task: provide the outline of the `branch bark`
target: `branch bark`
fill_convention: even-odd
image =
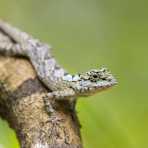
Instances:
[[[59,102],[56,103],[57,108],[56,112],[50,115],[45,111],[44,103],[42,97],[47,91],[43,85],[38,79],[31,65],[28,60],[21,58],[0,56],[0,116],[8,121],[9,125],[15,130],[21,146],[23,148],[82,148],[82,143],[80,133],[80,127],[78,119],[75,111],[71,111],[69,107],[69,102],[65,101]]]

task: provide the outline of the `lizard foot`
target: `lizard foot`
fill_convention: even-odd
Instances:
[[[43,96],[43,100],[45,105],[45,108],[48,114],[49,113],[50,114],[54,112],[56,110],[54,108],[55,100],[52,95],[52,93],[48,93],[47,95]],[[50,96],[50,94],[51,94],[51,95]]]

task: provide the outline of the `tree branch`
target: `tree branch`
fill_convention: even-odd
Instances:
[[[15,58],[3,56],[0,56],[0,116],[7,120],[10,126],[15,130],[22,148],[82,148],[82,145],[80,133],[80,127],[79,122],[77,118],[76,112],[70,110],[68,101],[56,102],[56,112],[50,115],[45,111],[44,103],[42,97],[47,91],[45,87],[41,83],[38,79],[30,63],[26,59],[20,58]]]

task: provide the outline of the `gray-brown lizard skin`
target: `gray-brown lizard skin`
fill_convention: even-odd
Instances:
[[[0,52],[5,53],[8,55],[19,55],[26,56],[30,60],[36,71],[39,78],[52,92],[48,94],[49,99],[50,98],[61,99],[66,99],[72,97],[72,98],[76,96],[88,96],[105,89],[110,87],[116,84],[117,82],[116,80],[109,71],[105,68],[95,69],[81,74],[71,75],[66,72],[56,61],[54,57],[52,56],[51,51],[51,47],[50,47],[46,44],[42,43],[38,40],[14,27],[3,21],[0,21],[0,30],[1,30],[14,42],[9,44],[7,43],[9,42],[5,41],[0,42]]]

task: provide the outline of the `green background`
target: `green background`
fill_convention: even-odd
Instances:
[[[88,98],[80,98],[77,107],[78,113],[82,126],[82,135],[85,148],[148,148],[148,91],[147,93],[148,85],[148,8],[146,0],[0,0],[0,18],[4,19],[25,31],[31,34],[45,42],[50,43],[54,48],[54,55],[61,65],[72,73],[85,71],[91,68],[97,68],[103,65],[107,66],[115,75],[119,83],[117,87]],[[7,148],[18,148],[19,146],[14,133],[4,121],[0,120],[0,147]]]

